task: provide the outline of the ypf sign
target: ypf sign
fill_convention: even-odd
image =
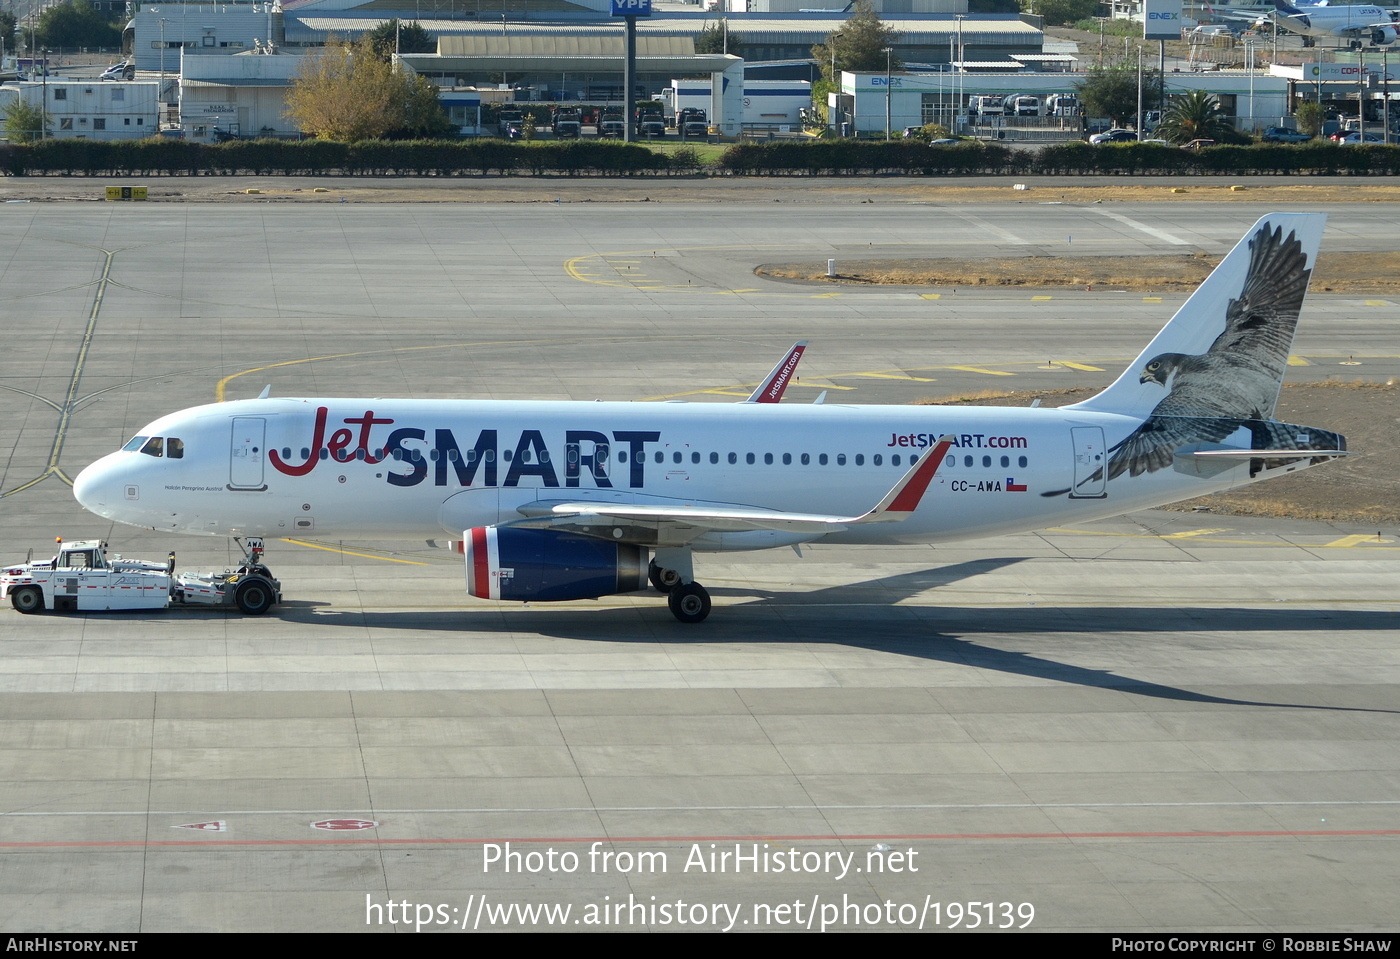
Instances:
[[[611,0],[611,16],[649,17],[652,13],[652,7],[651,0]]]

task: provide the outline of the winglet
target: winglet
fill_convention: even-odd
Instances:
[[[918,459],[900,480],[871,511],[861,518],[860,522],[887,522],[903,520],[915,511],[954,440],[951,435],[944,435],[930,452]]]
[[[807,341],[799,341],[793,345],[784,357],[745,401],[749,403],[779,403],[807,345]]]

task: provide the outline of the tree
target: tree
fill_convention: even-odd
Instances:
[[[49,132],[43,124],[45,118],[40,108],[27,103],[16,97],[5,108],[4,129],[9,140],[13,143],[29,143],[40,139]]]
[[[102,15],[86,0],[67,0],[67,2],[50,6],[40,15],[36,32],[37,43],[40,47],[59,48],[65,47],[120,48],[122,41],[120,29],[103,19]]]
[[[694,41],[695,54],[727,54],[743,57],[743,44],[739,36],[730,32],[726,19],[721,19],[716,25],[706,24]]]
[[[387,61],[396,52],[404,54],[415,53],[437,53],[437,42],[434,36],[416,22],[402,24],[395,18],[383,22],[365,35],[364,39],[368,40],[378,56]]]
[[[1099,0],[1021,0],[1021,11],[1041,16],[1047,26],[1068,26],[1082,20],[1093,18],[1100,13],[1101,4]]]
[[[1123,125],[1127,118],[1136,116],[1138,101],[1138,74],[1135,64],[1117,63],[1091,69],[1083,81],[1076,85],[1076,90],[1083,104],[1085,115],[1093,117],[1108,117],[1117,125]],[[1162,80],[1160,72],[1144,70],[1142,77],[1142,101],[1145,109],[1151,109],[1161,100]]]
[[[1224,142],[1234,138],[1234,128],[1216,96],[1204,90],[1192,90],[1174,97],[1157,131],[1160,136],[1176,143],[1185,143],[1192,140],[1205,138]]]
[[[1325,112],[1320,104],[1315,101],[1308,100],[1300,103],[1295,113],[1299,131],[1314,137],[1320,136],[1325,116]]]
[[[353,44],[345,44],[331,40],[320,54],[308,54],[293,80],[285,113],[299,128],[320,138],[345,142],[390,137],[439,135],[451,127],[436,98],[436,87],[425,79],[380,58],[367,38]]]
[[[17,23],[15,15],[8,11],[0,11],[0,40],[7,55],[15,54],[16,49],[14,41]]]
[[[833,82],[841,71],[883,72],[887,65],[886,49],[892,47],[901,33],[886,26],[875,11],[871,0],[857,0],[854,13],[841,28],[829,34],[825,44],[814,45],[812,55],[828,82]],[[887,63],[891,69],[900,69],[903,63],[891,54]]]
[[[391,131],[392,137],[421,139],[445,136],[456,132],[457,128],[451,121],[438,98],[438,87],[422,76],[414,75],[407,94],[402,125]]]

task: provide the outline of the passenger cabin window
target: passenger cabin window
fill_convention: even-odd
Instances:
[[[161,457],[163,454],[163,438],[159,437],[151,437],[141,449],[141,452],[154,457]]]

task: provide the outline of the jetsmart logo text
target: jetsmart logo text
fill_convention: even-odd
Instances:
[[[317,409],[310,445],[301,448],[301,457],[292,456],[290,449],[269,449],[268,460],[282,474],[300,477],[312,473],[321,462],[378,464],[390,459],[401,471],[387,471],[388,484],[408,488],[427,481],[431,472],[434,486],[516,487],[525,477],[535,477],[543,487],[559,487],[562,468],[564,487],[579,487],[586,478],[589,484],[603,489],[615,486],[607,468],[614,444],[621,448],[618,459],[627,464],[627,487],[638,488],[645,486],[645,444],[660,442],[659,430],[566,431],[562,462],[552,455],[540,430],[522,429],[512,442],[494,429],[480,429],[471,445],[463,444],[451,429],[404,427],[389,430],[386,437],[377,427],[394,427],[394,419],[376,417],[373,411],[345,418],[328,434],[328,408]]]

